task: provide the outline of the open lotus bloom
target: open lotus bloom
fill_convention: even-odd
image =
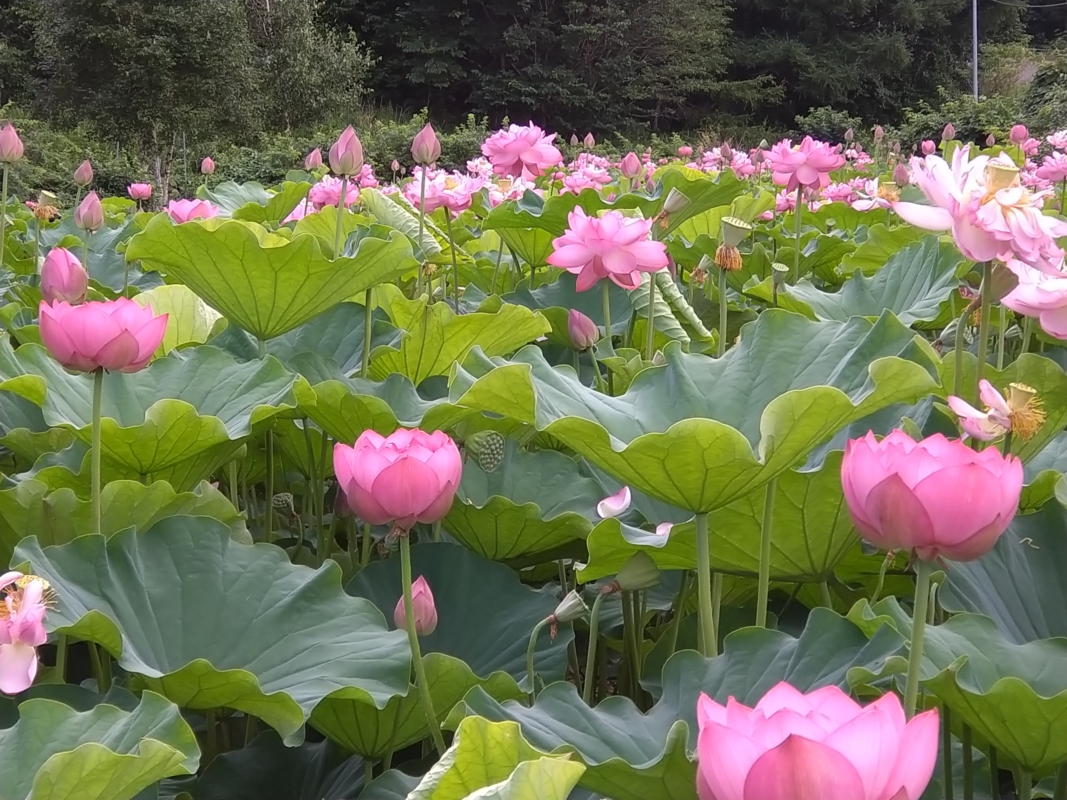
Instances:
[[[51,355],[65,367],[84,372],[92,372],[99,368],[112,371],[135,372],[145,367],[162,342],[167,326],[168,314],[156,316],[152,309],[125,298],[119,298],[113,301],[93,302],[72,306],[65,302],[41,303],[39,313],[41,339]]]
[[[969,436],[982,441],[991,441],[1013,430],[1023,440],[1031,439],[1044,423],[1046,416],[1034,389],[1023,384],[1016,383],[1010,384],[1007,397],[996,390],[988,380],[982,379],[980,383],[980,398],[987,408],[984,412],[975,408],[961,398],[952,395],[947,398],[948,405],[960,418],[960,425]]]
[[[787,191],[795,191],[798,187],[813,188],[825,188],[830,182],[830,173],[844,166],[846,159],[827,143],[815,141],[809,135],[802,140],[801,145],[793,146],[791,140],[787,139],[777,143],[764,155],[772,171],[774,183],[785,186]]]
[[[11,695],[23,692],[31,686],[36,675],[38,663],[36,648],[48,641],[43,622],[47,608],[46,595],[49,589],[43,580],[17,572],[8,572],[0,576],[0,593],[4,594],[0,608],[0,692]]]
[[[363,432],[352,447],[339,443],[334,448],[334,464],[336,476],[354,512],[364,521],[374,525],[390,523],[406,531],[417,522],[430,523],[440,520],[449,511],[462,475],[462,457],[454,441],[440,430],[430,434],[420,430],[399,429],[387,438],[370,430]]]
[[[1009,260],[1006,265],[1019,279],[1018,286],[1002,299],[1002,305],[1022,315],[1037,318],[1043,330],[1050,335],[1060,339],[1067,339],[1067,272],[1057,278],[1029,267],[1018,260]]]
[[[929,562],[942,557],[957,561],[970,561],[982,557],[995,543],[1016,515],[1023,482],[1022,462],[991,447],[977,452],[963,443],[937,434],[917,442],[901,430],[894,430],[880,441],[871,433],[847,443],[841,469],[843,491],[854,525],[862,537],[873,545],[888,550],[906,550]]]
[[[481,149],[484,156],[492,163],[494,174],[531,180],[542,175],[546,170],[562,161],[562,154],[552,143],[557,134],[547,134],[539,127],[531,123],[525,126],[512,125],[493,134],[482,145]]]
[[[937,710],[925,712],[908,721],[897,695],[888,694],[864,708],[834,685],[804,694],[783,681],[769,691],[752,709],[730,698],[724,707],[702,693],[698,701],[697,789],[700,800],[918,800],[930,781],[938,755],[939,720]]]
[[[552,252],[546,262],[577,275],[576,291],[588,291],[600,280],[606,278],[625,289],[632,290],[641,285],[641,272],[655,272],[669,265],[665,245],[648,239],[653,221],[634,217],[626,217],[617,211],[605,211],[602,216],[588,216],[580,206],[568,214],[568,227],[563,236],[554,239]]]

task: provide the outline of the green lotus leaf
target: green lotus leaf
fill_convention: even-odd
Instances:
[[[456,499],[443,525],[456,540],[484,557],[499,561],[534,558],[583,540],[597,521],[596,504],[606,496],[597,481],[581,473],[578,462],[566,455],[550,450],[522,452],[514,440],[506,440],[504,460],[492,473],[483,472],[474,459],[467,459]]]
[[[194,735],[177,707],[153,692],[145,692],[136,708],[129,712],[105,703],[80,713],[60,702],[43,698],[31,699],[19,704],[19,721],[11,728],[0,730],[0,799],[5,800],[128,800],[166,776],[196,773],[200,754]]]
[[[409,775],[397,769],[390,769],[370,782],[359,796],[360,800],[406,800],[410,792],[418,785],[420,778]]]
[[[837,293],[821,291],[808,281],[802,281],[795,286],[783,285],[778,292],[779,307],[798,312],[812,319],[844,321],[853,316],[877,317],[886,310],[892,311],[905,325],[936,320],[941,316],[943,303],[955,292],[958,285],[958,271],[962,258],[954,244],[940,241],[937,236],[927,236],[920,241],[907,246],[891,256],[882,269],[869,278],[856,271]],[[769,287],[761,285],[757,294],[766,301],[771,301]]]
[[[233,708],[261,718],[293,746],[304,739],[304,724],[316,705],[334,692],[380,707],[406,689],[411,659],[403,632],[387,630],[382,614],[367,601],[345,595],[340,585],[341,569],[332,560],[316,572],[290,563],[283,551],[270,545],[235,545],[225,524],[205,518],[174,517],[162,520],[145,532],[124,531],[108,539],[99,535],[83,536],[66,545],[42,549],[36,538],[22,541],[14,557],[50,582],[57,592],[57,607],[45,618],[49,629],[103,645],[144,688],[158,692],[186,710]]]
[[[878,218],[877,213],[857,211],[850,204],[842,202],[831,202],[823,205],[814,213],[804,213],[803,222],[814,226],[824,233],[834,230],[840,230],[847,231],[852,236],[859,228],[868,226],[872,219]]]
[[[576,276],[570,273],[562,273],[556,280],[531,290],[528,281],[521,282],[515,291],[505,294],[500,298],[503,302],[524,307],[542,313],[549,321],[552,327],[548,335],[549,340],[556,344],[567,347],[573,346],[568,329],[569,310],[574,309],[590,317],[602,330],[604,321],[602,288],[598,285],[595,291],[576,292]],[[633,310],[632,293],[612,283],[609,287],[612,332],[622,336],[628,325]],[[483,301],[478,310],[496,310],[497,305],[490,308],[490,301]],[[464,294],[464,299],[473,294],[468,288]]]
[[[838,269],[841,274],[847,276],[858,269],[866,275],[873,275],[886,264],[889,259],[903,248],[928,236],[924,230],[909,225],[905,225],[888,228],[884,224],[880,223],[872,226],[868,229],[867,239],[852,252],[842,259]]]
[[[382,224],[396,229],[405,235],[417,251],[421,250],[421,259],[431,263],[450,266],[453,250],[451,242],[446,232],[433,221],[433,215],[424,215],[421,241],[419,237],[419,222],[417,209],[400,194],[386,196],[373,189],[363,189],[360,194],[360,201],[369,212]],[[455,249],[457,263],[463,268],[473,263],[471,255],[458,243]]]
[[[459,724],[454,742],[442,758],[424,777],[408,796],[409,800],[462,800],[474,797],[498,800],[565,800],[586,769],[581,764],[571,761],[567,755],[550,755],[530,746],[523,737],[517,724],[510,722],[494,722],[468,717]]]
[[[799,270],[800,276],[813,275],[824,283],[835,286],[843,282],[843,277],[839,268],[843,260],[856,250],[856,243],[835,234],[813,234],[809,232],[803,236]],[[790,252],[785,252],[785,248],[780,248],[776,259],[792,267],[792,258],[793,240],[789,240],[788,248]]]
[[[265,191],[261,194],[253,192],[254,196],[244,200],[234,207],[230,208],[230,198],[219,197],[223,190],[228,184],[223,184],[208,192],[214,202],[225,210],[229,210],[234,219],[244,220],[260,223],[277,223],[285,219],[306,197],[311,187],[311,183],[284,181],[276,192]],[[244,184],[244,187],[259,186],[256,184]],[[238,199],[234,194],[233,201]]]
[[[104,456],[136,474],[148,476],[197,459],[198,470],[188,470],[180,488],[190,488],[225,461],[258,424],[315,400],[307,381],[286,371],[274,357],[242,364],[215,347],[196,347],[159,360],[138,373],[126,375],[117,373],[105,375],[102,399],[102,437]],[[68,373],[39,346],[25,345],[14,352],[6,340],[0,342],[0,389],[15,393],[41,406],[47,424],[69,428],[83,443],[92,441],[92,375]]]
[[[330,742],[306,743],[298,747],[287,747],[273,730],[258,735],[247,747],[219,755],[212,761],[196,783],[197,800],[351,800],[357,796],[365,781],[363,761],[355,757],[348,757]]]
[[[1024,486],[1020,501],[1020,509],[1022,513],[1029,513],[1040,509],[1057,494],[1057,487],[1061,483],[1063,474],[1067,472],[1067,433],[1061,433],[1055,435],[1046,446],[1024,463]]]
[[[378,300],[394,326],[404,330],[405,334],[399,348],[384,348],[372,354],[370,377],[381,380],[393,373],[405,375],[417,386],[428,377],[448,374],[455,363],[463,358],[475,347],[481,347],[489,356],[508,354],[548,332],[551,326],[541,314],[519,306],[503,305],[495,314],[481,313],[457,315],[444,303],[429,305],[427,299],[409,300],[395,286],[385,285],[377,291]]]
[[[729,216],[751,223],[764,212],[773,209],[775,205],[775,197],[773,193],[757,187],[755,195],[747,193],[734,197],[731,203],[715,206],[698,214],[692,215],[673,229],[672,241],[679,244],[691,242],[690,248],[695,246],[700,253],[690,265],[695,265],[703,254],[713,258],[721,232],[721,222],[724,217]]]
[[[952,563],[938,596],[943,607],[952,612],[973,612],[992,617],[1003,637],[1015,644],[1057,637],[1067,637],[1067,565],[1067,511],[1059,502],[1050,501],[1037,513],[1017,517],[990,552],[977,561],[965,563]]]
[[[856,543],[856,537],[843,496],[840,479],[841,452],[837,451],[830,455],[821,469],[813,472],[786,471],[777,477],[773,508],[770,575],[772,580],[798,582],[817,582],[827,579]],[[594,528],[587,538],[588,564],[578,572],[580,580],[587,582],[617,573],[634,553],[643,552],[650,556],[660,569],[696,569],[697,563],[695,523],[691,521],[675,525],[668,536],[623,527],[617,520],[605,520]],[[711,513],[708,520],[711,537],[711,562],[714,570],[749,576],[759,574],[759,552],[766,488],[760,488]]]
[[[888,655],[900,650],[901,638],[889,630],[873,641],[852,623],[828,610],[814,610],[799,640],[772,630],[750,628],[728,635],[722,657],[707,661],[691,650],[676,654],[665,666],[660,700],[645,715],[626,697],[609,697],[593,709],[583,704],[572,684],[558,683],[545,688],[532,708],[513,701],[498,703],[474,688],[454,714],[473,714],[492,721],[514,720],[530,745],[551,753],[573,753],[587,768],[578,785],[613,800],[696,800],[696,767],[686,754],[696,746],[695,701],[702,690],[723,703],[730,696],[751,704],[782,679],[803,691],[826,685],[846,685],[849,672],[857,666],[879,667]]]
[[[953,718],[972,726],[976,746],[990,744],[996,747],[1003,766],[1014,764],[1038,777],[1067,760],[1067,639],[1058,638],[1015,644],[998,631],[996,622],[988,617],[967,613],[954,616],[940,626],[927,626],[921,673],[921,684],[952,710]],[[912,622],[895,598],[887,598],[872,606],[863,600],[850,611],[849,617],[869,633],[876,633],[887,625],[910,637]],[[900,676],[907,670],[904,656],[890,659],[885,672]]]
[[[186,285],[229,320],[263,341],[290,331],[346,298],[351,298],[380,283],[392,280],[414,267],[409,243],[396,231],[387,238],[363,237],[354,255],[331,260],[326,257],[316,237],[300,235],[288,240],[250,223],[214,219],[192,224],[175,225],[160,215],[128,243],[127,259],[139,259]]]
[[[156,353],[156,357],[165,356],[169,351],[191,344],[202,344],[209,339],[216,325],[221,319],[220,315],[184,285],[177,284],[160,286],[138,295],[133,299],[142,306],[150,306],[157,315],[168,314],[167,328],[162,342]]]
[[[114,228],[108,226],[89,236],[75,226],[72,214],[68,214],[55,228],[42,228],[42,255],[46,247],[63,246],[73,250],[79,259],[83,259],[83,243],[87,240],[89,255],[87,264],[83,264],[93,282],[114,292],[121,292],[128,277],[129,285],[142,290],[150,289],[163,283],[156,273],[144,273],[134,264],[128,264],[121,251],[128,241],[138,230],[135,218],[130,217]]]
[[[318,240],[322,251],[330,257],[334,257],[334,243],[336,235],[337,211],[336,206],[327,206],[316,212],[309,213],[297,222],[292,231],[292,236],[307,234],[315,236]],[[364,214],[353,213],[349,208],[341,218],[341,252],[345,252],[351,235],[361,230],[366,230],[374,224],[374,219]]]
[[[205,481],[190,492],[176,492],[169,483],[158,481],[149,486],[133,481],[115,481],[105,485],[101,492],[101,532],[109,536],[131,527],[145,529],[162,519],[175,516],[209,517],[227,525],[234,541],[251,543],[244,518],[219,491]],[[78,536],[93,532],[91,503],[66,488],[53,491],[43,482],[28,479],[9,489],[0,490],[0,563],[9,564],[16,544],[29,534],[34,534],[42,545],[66,544]]]
[[[984,376],[1001,394],[1006,394],[1010,383],[1022,383],[1036,390],[1038,398],[1047,417],[1039,431],[1029,441],[1015,436],[1010,450],[1025,463],[1031,460],[1062,432],[1067,422],[1067,374],[1055,361],[1032,353],[1025,353],[999,372],[993,365],[986,365]],[[979,403],[975,395],[977,359],[969,353],[964,353],[963,386],[963,398],[975,405]],[[941,369],[941,389],[937,393],[944,397],[952,394],[955,381],[955,359],[950,354],[943,361]]]
[[[500,700],[522,697],[527,686],[525,657],[530,635],[536,624],[553,613],[558,602],[553,597],[525,588],[511,569],[487,560],[454,544],[426,543],[412,548],[413,577],[424,576],[433,591],[438,615],[438,629],[420,639],[435,709],[442,720],[474,685]],[[361,698],[331,697],[318,704],[310,723],[330,738],[364,757],[378,757],[418,741],[429,734],[416,689],[412,687],[406,696],[393,698],[381,711]],[[349,582],[347,592],[373,602],[390,619],[402,593],[399,558],[373,563]],[[547,682],[564,678],[568,647],[574,635],[570,625],[561,625],[554,641],[544,632],[535,653],[535,670]],[[484,613],[489,606],[497,610],[491,616]]]
[[[365,323],[364,305],[352,302],[342,302],[298,327],[266,343],[266,352],[281,361],[290,371],[298,372],[308,361],[308,356],[317,356],[332,362],[343,375],[350,375],[359,371],[362,358]],[[211,344],[226,350],[242,361],[250,361],[259,358],[257,342],[242,329],[231,326],[211,340]],[[400,333],[388,321],[383,312],[377,310],[372,313],[372,348],[396,344]]]
[[[714,510],[758,488],[805,457],[816,446],[840,428],[894,403],[913,402],[934,388],[937,359],[928,346],[887,313],[874,323],[857,317],[846,323],[813,323],[795,314],[771,309],[743,329],[741,343],[720,359],[682,353],[677,342],[666,346],[666,365],[642,371],[625,394],[611,398],[582,385],[571,368],[551,368],[538,348],[526,347],[509,361],[492,360],[476,352],[454,370],[450,396],[461,406],[504,415],[550,434],[616,478],[660,500],[696,513]]]

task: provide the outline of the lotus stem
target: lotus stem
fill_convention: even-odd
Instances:
[[[362,534],[360,557],[359,565],[361,569],[365,568],[371,561],[373,537],[371,535],[371,527],[369,523],[364,523]]]
[[[348,175],[342,175],[340,191],[337,207],[337,217],[335,226],[334,251],[334,260],[340,258],[341,254],[341,239],[343,224],[343,214],[345,207],[348,179]]]
[[[2,178],[0,178],[0,267],[2,267],[4,260],[5,238],[6,216],[8,189],[8,165],[5,163],[2,169]],[[38,228],[40,224],[39,218],[37,222]]]
[[[803,186],[798,186],[796,192],[795,221],[795,241],[793,270],[794,278],[794,285],[800,280],[800,259],[802,224],[803,190]]]
[[[604,320],[604,334],[605,338],[610,344],[611,340],[611,320],[610,297],[610,282],[605,279],[601,279],[602,289],[602,297]]]
[[[530,684],[529,698],[532,705],[536,699],[537,691],[536,675],[534,662],[537,640],[541,630],[553,620],[552,615],[539,621],[534,627],[531,633],[526,654],[527,673]]]
[[[1016,782],[1016,791],[1018,800],[1032,800],[1032,776],[1030,772],[1021,769],[1016,772],[1015,780]]]
[[[829,609],[833,610],[833,602],[828,583],[825,579],[819,582],[820,594],[820,598],[822,606]]]
[[[410,548],[410,535],[404,531],[400,537],[403,592],[405,612],[405,622],[419,694],[430,732],[439,758],[443,757],[446,749],[440,727],[434,710],[429,686],[426,675],[415,625],[414,609],[412,595],[412,574]]]
[[[446,230],[449,241],[449,246],[452,265],[452,274],[454,286],[454,292],[455,310],[458,315],[459,312],[459,282],[458,267],[456,253],[456,246],[453,238],[451,218],[451,212],[445,208]],[[443,298],[447,298],[447,281],[443,278]]]
[[[767,625],[769,585],[770,581],[770,566],[774,499],[776,491],[776,479],[772,479],[767,486],[762,524],[756,617],[755,626],[765,628]]]
[[[82,265],[88,275],[89,272],[89,238],[92,234],[86,230],[84,233]]]
[[[963,356],[965,341],[964,332],[967,325],[970,312],[970,306],[967,306],[958,319],[955,333],[954,354],[954,395],[958,396],[962,396],[963,379],[963,365],[964,361]]]
[[[679,632],[682,619],[684,615],[684,611],[687,603],[690,586],[690,574],[688,570],[683,570],[682,574],[677,603],[671,623],[671,627],[669,631],[668,658],[676,652]]]
[[[237,462],[235,458],[228,464],[228,480],[230,501],[235,510],[240,510],[238,499],[238,483]]]
[[[913,621],[908,668],[905,690],[904,707],[907,718],[911,719],[915,714],[917,702],[930,591],[930,585],[935,566],[932,562],[920,559],[916,563],[916,585],[913,612]]]
[[[998,758],[997,749],[992,745],[989,747],[988,758],[991,797],[995,799],[1001,796]]]
[[[696,517],[698,599],[699,603],[699,624],[702,638],[701,645],[701,653],[706,658],[716,656],[717,642],[715,634],[715,625],[713,617],[710,556],[710,537],[707,513],[698,513]]]
[[[69,639],[67,635],[63,634],[59,634],[57,648],[57,657],[55,671],[61,684],[66,682],[66,668],[69,644]]]
[[[104,372],[103,368],[97,368],[94,372],[92,418],[91,494],[93,519],[93,532],[102,534],[101,493],[101,416],[102,394]]]
[[[364,307],[365,311],[364,330],[364,337],[362,359],[360,377],[366,379],[369,377],[369,366],[372,343],[372,304],[373,298],[372,289],[367,289],[365,295],[365,300]]]
[[[961,740],[963,760],[963,796],[964,800],[974,800],[974,775],[972,741],[972,730],[970,726],[964,723],[962,727],[962,733]]]
[[[975,388],[975,397],[978,397],[978,388],[984,375],[988,350],[988,336],[990,320],[992,285],[992,262],[984,262],[983,267],[984,275],[981,290],[981,297],[980,316]]]
[[[501,242],[498,247],[492,282],[492,292],[497,293],[497,284],[503,253],[503,240],[501,237]]]
[[[1029,349],[1032,332],[1033,318],[1028,316],[1024,318],[1023,325],[1023,333],[1020,351],[1020,355],[1027,353]]]
[[[1007,320],[1006,315],[1006,309],[1002,304],[999,309],[999,324],[997,348],[997,370],[1003,370],[1004,366],[1005,338]]]
[[[244,740],[244,745],[247,747],[255,737],[256,731],[257,731],[256,718],[251,715],[246,713],[246,724]]]
[[[1056,775],[1056,779],[1053,797],[1053,800],[1067,800],[1067,764],[1062,764],[1058,770]]]
[[[205,763],[210,763],[218,753],[217,735],[215,713],[214,709],[208,709],[205,713],[205,726],[206,740],[205,747],[206,751],[205,756]]]
[[[598,642],[600,613],[606,593],[600,591],[594,601],[591,611],[590,619],[589,638],[582,694],[583,700],[587,705],[592,706],[593,690],[595,679],[596,654]]]
[[[652,361],[654,354],[655,335],[654,316],[654,307],[656,296],[656,288],[655,275],[648,273],[649,280],[648,317],[647,323],[648,325],[645,360]]]
[[[726,271],[720,268],[718,278],[719,312],[719,324],[717,350],[717,355],[720,359],[726,352],[727,323],[728,309]]]
[[[35,233],[34,242],[34,261],[35,269],[37,269],[37,265],[40,257],[40,232],[41,220],[35,217],[35,222],[34,229]]]
[[[712,622],[713,636],[710,645],[712,658],[718,655],[718,647],[720,624],[722,594],[723,592],[723,575],[719,572],[713,572],[712,577]]]
[[[417,245],[424,258],[425,256],[423,249],[423,239],[425,219],[424,208],[425,202],[426,180],[426,165],[423,165],[421,172],[420,189],[419,218],[418,240]],[[415,298],[419,297],[422,292],[422,287],[424,267],[424,263],[418,263],[415,290]]]
[[[953,756],[952,743],[953,739],[951,727],[951,713],[948,705],[943,705],[941,719],[941,742],[943,771],[943,786],[945,800],[955,800],[953,773]]]
[[[265,519],[265,539],[266,543],[272,543],[274,538],[273,528],[274,516],[273,504],[274,488],[274,472],[273,429],[269,428],[266,433],[266,456]]]
[[[92,642],[87,642],[94,678],[96,679],[99,693],[102,694],[106,691],[103,687],[105,678],[100,653],[96,644]]]

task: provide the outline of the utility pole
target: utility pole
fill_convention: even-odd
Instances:
[[[973,92],[974,100],[978,102],[979,96],[979,74],[978,70],[979,50],[978,6],[978,0],[972,0],[972,74]]]

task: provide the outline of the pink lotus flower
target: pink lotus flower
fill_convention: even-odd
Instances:
[[[921,145],[921,150],[924,155],[931,155],[937,152],[937,147],[936,143],[931,140],[924,140]]]
[[[525,126],[512,125],[507,129],[497,131],[482,144],[481,151],[492,163],[495,174],[516,177],[521,177],[532,180],[542,175],[546,170],[562,161],[561,153],[552,143],[557,134],[545,134],[541,128],[532,124]]]
[[[427,123],[424,127],[414,138],[411,150],[412,156],[416,164],[427,165],[434,163],[440,158],[441,152],[440,142],[431,125]]]
[[[65,367],[84,372],[91,372],[101,368],[112,371],[135,372],[145,367],[162,342],[167,326],[168,314],[156,316],[150,306],[143,307],[130,299],[120,298],[113,301],[88,303],[72,306],[62,301],[51,304],[41,302],[39,312],[40,336],[49,353]]]
[[[46,643],[48,637],[42,623],[48,608],[45,599],[46,585],[41,579],[23,580],[26,576],[19,572],[8,572],[0,576],[0,591],[4,592],[2,613],[0,617],[0,692],[11,696],[20,693],[31,687],[37,672],[38,660],[36,648]]]
[[[576,291],[585,291],[591,288],[601,279],[606,278],[623,288],[632,290],[641,284],[640,272],[656,272],[668,265],[665,244],[647,239],[653,221],[630,217],[625,217],[618,211],[605,211],[601,217],[588,217],[581,207],[576,207],[568,216],[568,227],[563,236],[553,240],[553,252],[547,259],[548,263],[577,275]]]
[[[1040,430],[1046,418],[1035,390],[1023,384],[1014,383],[1009,386],[1007,398],[996,390],[988,380],[982,379],[979,384],[979,397],[988,409],[983,412],[975,408],[961,398],[952,395],[947,398],[948,405],[960,418],[960,424],[968,436],[983,441],[991,441],[1013,430],[1022,440],[1029,440]]]
[[[795,191],[800,185],[807,188],[824,187],[830,183],[830,173],[844,165],[846,159],[825,142],[817,142],[807,135],[799,146],[794,147],[791,140],[787,139],[777,143],[765,155],[772,169],[773,179],[775,183],[786,187],[787,191]]]
[[[1027,127],[1021,124],[1016,124],[1010,129],[1009,138],[1013,144],[1020,145],[1026,141],[1029,137],[1029,133]]]
[[[831,183],[822,190],[822,196],[825,201],[830,202],[834,202],[851,203],[855,198],[853,187],[847,183]]]
[[[1067,180],[1067,155],[1061,152],[1055,152],[1044,158],[1043,165],[1037,169],[1036,173],[1041,179],[1051,182],[1056,182]]]
[[[769,691],[752,709],[730,698],[724,707],[702,693],[698,701],[697,792],[701,800],[918,800],[932,777],[938,754],[939,718],[935,709],[907,721],[898,697],[890,692],[864,708],[835,686],[818,689],[805,695],[783,681]]]
[[[420,430],[400,429],[386,438],[370,430],[363,432],[352,447],[339,443],[334,448],[335,473],[353,511],[366,522],[374,525],[390,523],[403,530],[408,530],[416,522],[431,523],[442,519],[450,508],[462,475],[462,457],[454,441],[441,430],[428,434]]]
[[[944,231],[951,230],[957,246],[966,257],[978,262],[1016,258],[1044,272],[1057,276],[1064,254],[1054,240],[1067,234],[1067,223],[1041,213],[1040,207],[1045,195],[1041,193],[1032,194],[1019,184],[1015,166],[1002,154],[995,161],[984,155],[969,160],[969,147],[963,147],[954,151],[951,168],[941,157],[912,158],[912,182],[922,190],[931,205],[902,202],[893,203],[893,210],[908,223],[927,230]]]
[[[316,210],[329,206],[338,207],[341,189],[343,182],[341,178],[326,175],[309,190],[308,198]],[[358,202],[359,196],[359,188],[353,181],[349,181],[346,186],[345,195],[345,207],[351,206]]]
[[[882,549],[913,551],[923,560],[946,559],[969,562],[982,556],[992,547],[1016,514],[1024,475],[1019,459],[1003,456],[994,447],[977,452],[958,440],[949,440],[938,434],[917,442],[900,430],[895,430],[879,442],[871,431],[866,437],[848,441],[841,469],[844,493],[854,525],[865,540]]]
[[[216,167],[215,163],[209,155],[202,160],[200,168],[201,173],[205,175],[210,175],[214,174]]]
[[[888,209],[892,206],[889,199],[897,196],[896,192],[892,192],[886,187],[880,187],[878,177],[870,180],[861,181],[861,185],[854,186],[855,199],[851,203],[851,207],[856,210],[865,212],[875,208]]]
[[[353,177],[352,181],[358,184],[362,188],[378,188],[380,184],[374,173],[372,165],[365,163],[361,168],[358,175]]]
[[[678,148],[678,155],[683,158],[688,158],[692,156],[694,151],[692,147],[687,145],[683,145]]]
[[[1031,268],[1021,262],[1013,260],[1007,262],[1007,267],[1019,277],[1019,284],[1007,295],[1001,301],[1004,306],[1022,315],[1037,318],[1043,330],[1050,335],[1057,338],[1067,340],[1067,273],[1057,278]]]
[[[329,161],[331,169],[336,175],[352,176],[359,173],[364,164],[364,158],[362,145],[352,126],[348,126],[335,143],[331,147],[329,153]]]
[[[612,182],[612,177],[606,170],[590,164],[562,178],[563,184],[561,192],[577,194],[586,189],[592,189],[597,192],[604,186]]]
[[[428,583],[422,575],[412,582],[412,604],[416,633],[420,636],[432,634],[438,625],[438,617],[433,595]],[[398,629],[406,629],[406,605],[402,594],[394,610],[394,622]]]
[[[73,177],[73,182],[77,185],[83,187],[87,186],[92,183],[93,177],[93,172],[91,164],[89,160],[84,160],[75,171]]]
[[[471,177],[458,172],[448,173],[440,171],[427,171],[423,212],[430,214],[440,208],[446,208],[455,216],[469,208],[475,194],[484,187],[481,179]],[[422,196],[422,167],[415,167],[412,172],[413,180],[403,186],[403,196],[418,209]]]
[[[180,224],[198,219],[204,219],[217,217],[221,210],[211,202],[193,199],[170,200],[165,210],[175,224]]]
[[[475,177],[481,178],[486,181],[490,180],[494,175],[492,162],[482,156],[466,161],[467,172]]]
[[[495,183],[486,183],[484,179],[475,174],[474,178],[482,181],[488,188],[490,204],[493,208],[508,200],[520,200],[528,190],[539,196],[543,195],[542,190],[536,187],[533,183],[522,178],[503,178]]]
[[[1058,150],[1067,150],[1067,129],[1050,134],[1046,139],[1052,147]]]
[[[315,148],[305,157],[304,165],[306,170],[313,170],[321,168],[323,165],[322,153],[320,148]]]
[[[620,169],[622,176],[628,179],[636,178],[642,172],[642,164],[636,153],[631,151],[624,157],[620,163]]]
[[[575,309],[570,309],[568,315],[568,331],[574,348],[578,350],[586,350],[592,347],[599,338],[599,332],[595,323],[586,315]]]
[[[7,164],[14,164],[22,159],[24,152],[24,147],[14,127],[10,124],[6,124],[0,127],[0,163]]]
[[[104,224],[104,215],[102,205],[98,196],[95,192],[90,192],[81,202],[74,212],[74,220],[76,227],[91,233],[100,230]]]
[[[130,198],[137,201],[146,201],[151,199],[153,192],[153,186],[149,183],[133,183],[128,186],[127,190]]]
[[[1040,140],[1031,137],[1025,140],[1020,146],[1025,156],[1034,156],[1038,154],[1041,145]]]
[[[605,519],[617,517],[625,513],[629,508],[631,504],[631,489],[627,486],[623,486],[618,492],[600,501],[597,505],[597,513],[600,518]]]
[[[50,304],[58,300],[76,305],[85,302],[88,285],[88,277],[80,262],[72,252],[64,248],[56,247],[49,251],[42,265],[40,289],[45,302]]]

